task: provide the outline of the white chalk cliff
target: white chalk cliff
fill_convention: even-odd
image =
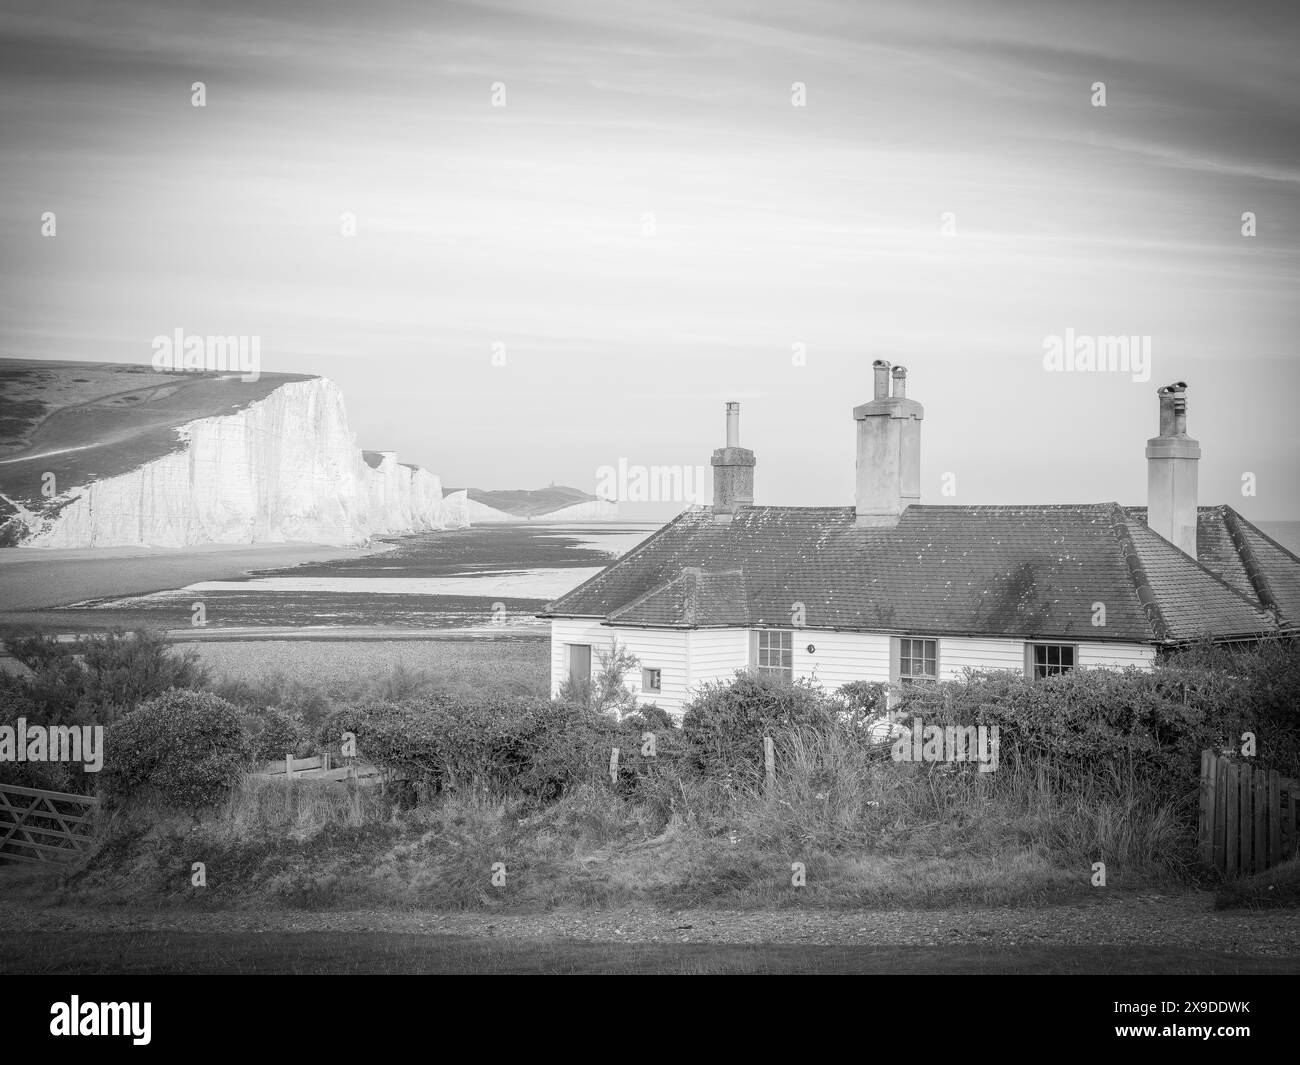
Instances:
[[[279,385],[264,398],[230,413],[199,418],[177,428],[181,449],[146,462],[127,472],[67,489],[39,511],[20,507],[19,521],[27,528],[21,546],[60,548],[145,545],[175,547],[205,544],[300,541],[344,545],[364,543],[370,536],[407,533],[468,525],[462,500],[448,507],[437,476],[420,467],[399,463],[390,451],[373,467],[353,441],[340,388],[326,378],[313,378]]]

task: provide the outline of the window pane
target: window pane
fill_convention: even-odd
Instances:
[[[569,671],[570,679],[574,681],[585,681],[590,679],[591,671],[591,645],[569,645]]]

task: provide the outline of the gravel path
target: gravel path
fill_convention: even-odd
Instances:
[[[1293,911],[1213,911],[1209,893],[1194,892],[1101,897],[1080,904],[1030,909],[891,911],[685,911],[639,910],[529,914],[447,913],[387,911],[151,911],[112,909],[44,908],[0,899],[0,931],[67,932],[171,931],[224,933],[361,931],[489,937],[656,943],[773,943],[847,945],[909,945],[982,944],[991,946],[1077,944],[1181,948],[1253,956],[1300,957],[1300,913]]]

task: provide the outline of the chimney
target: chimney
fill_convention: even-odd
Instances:
[[[1158,389],[1159,404],[1159,435],[1148,440],[1146,451],[1148,463],[1148,526],[1193,559],[1197,558],[1197,485],[1200,450],[1198,442],[1187,435],[1185,382],[1177,382]]]
[[[923,417],[922,405],[906,397],[906,370],[903,366],[892,367],[884,359],[873,362],[875,398],[869,403],[856,407],[853,412],[857,425],[856,496],[857,526],[862,527],[890,527],[896,525],[906,507],[920,501],[920,424]],[[892,377],[893,395],[887,391]]]
[[[755,460],[753,452],[739,446],[739,402],[727,402],[726,407],[726,446],[713,452],[711,463],[714,468],[714,501],[712,511],[714,523],[729,523],[740,509],[753,505],[753,488]]]

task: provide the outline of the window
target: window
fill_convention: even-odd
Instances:
[[[662,691],[661,680],[661,669],[657,668],[642,668],[642,689],[646,692],[653,692],[657,693]]]
[[[787,681],[792,681],[792,635],[791,631],[769,630],[757,630],[754,635],[753,654],[753,664],[759,673],[778,677]]]
[[[590,645],[567,644],[568,654],[568,665],[569,681],[574,682],[585,682],[591,679],[591,665],[592,649]]]
[[[896,679],[899,684],[906,685],[917,683],[931,683],[937,680],[937,640],[901,637],[896,639]]]
[[[1033,678],[1040,678],[1060,674],[1073,670],[1077,663],[1077,650],[1075,645],[1065,644],[1037,643],[1026,645],[1026,673]]]

